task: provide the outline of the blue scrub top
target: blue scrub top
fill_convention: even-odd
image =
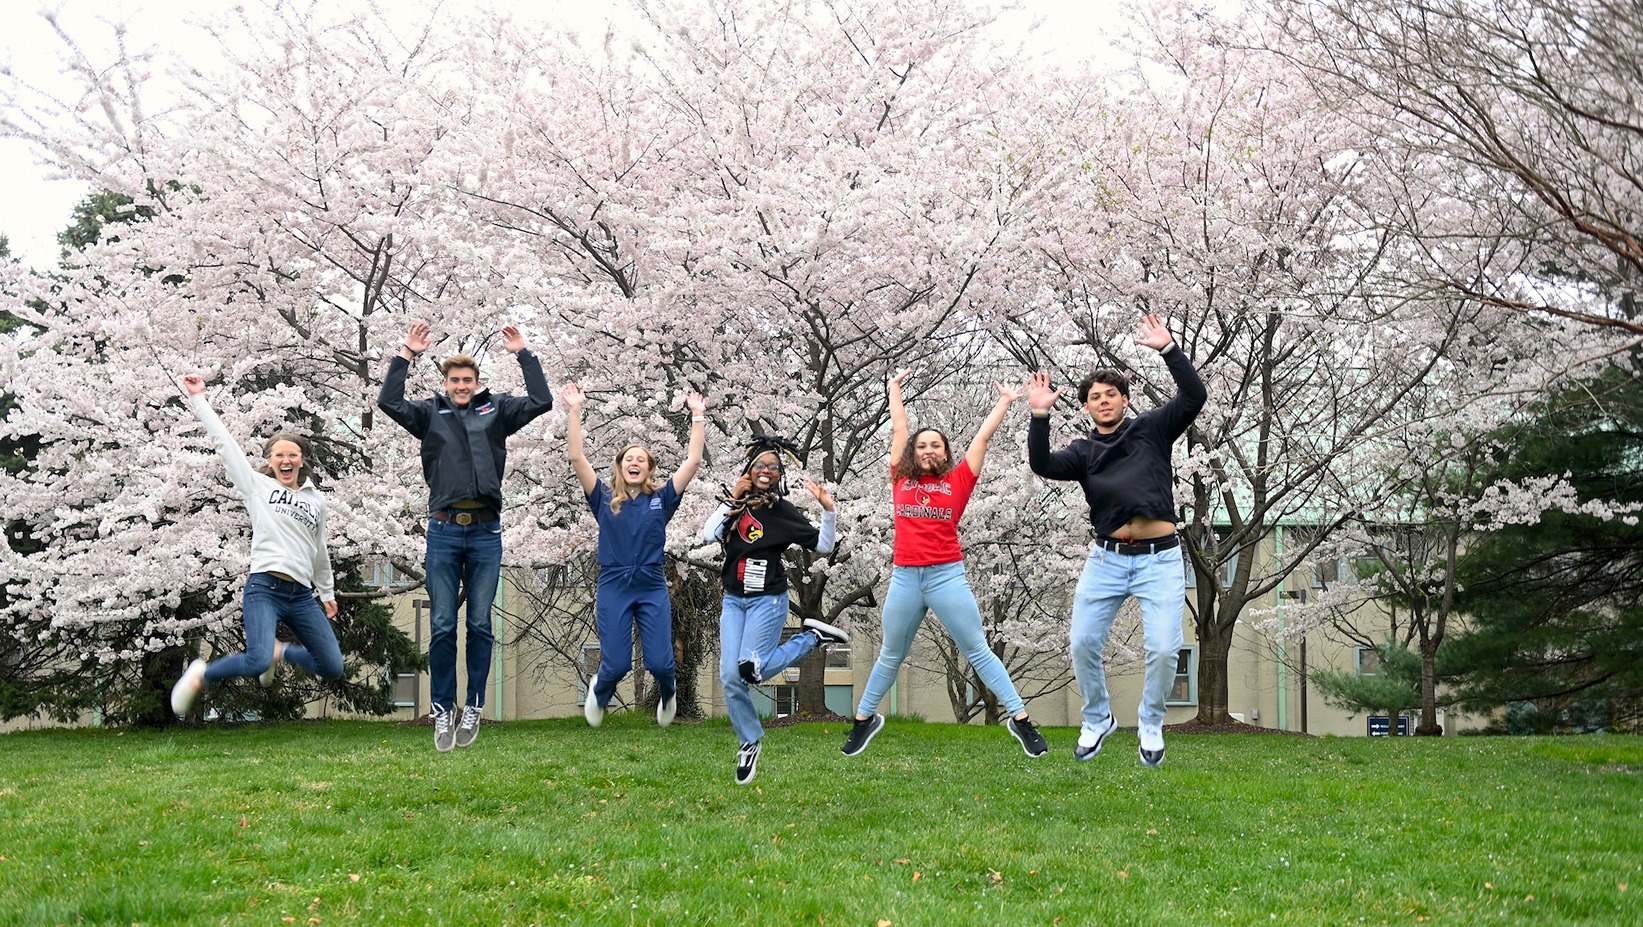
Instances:
[[[625,501],[618,514],[610,510],[611,490],[601,479],[596,479],[596,485],[586,498],[599,526],[598,563],[603,567],[661,566],[664,561],[665,527],[679,507],[681,499],[670,478],[653,493]]]

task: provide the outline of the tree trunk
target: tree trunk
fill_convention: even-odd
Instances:
[[[1228,661],[1234,634],[1235,621],[1217,621],[1213,604],[1206,605],[1201,599],[1196,627],[1199,643],[1198,694],[1198,713],[1193,723],[1211,725],[1223,725],[1235,723],[1230,713]]]

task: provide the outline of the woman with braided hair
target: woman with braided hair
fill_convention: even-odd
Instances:
[[[703,526],[702,540],[723,542],[726,557],[721,573],[724,591],[721,619],[721,651],[720,674],[728,713],[739,742],[735,781],[743,786],[755,779],[763,732],[750,687],[782,672],[819,645],[849,642],[848,633],[817,619],[804,619],[801,632],[783,642],[780,638],[789,611],[788,584],[782,554],[793,544],[825,555],[834,549],[837,533],[835,500],[824,486],[806,479],[803,487],[822,505],[823,513],[819,530],[788,500],[783,456],[797,460],[796,447],[777,435],[756,435],[746,448],[741,474]]]

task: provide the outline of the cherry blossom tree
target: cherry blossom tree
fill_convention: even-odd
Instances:
[[[1504,0],[1483,5],[1460,0],[1305,0],[1273,0],[1274,19],[1296,40],[1282,47],[1315,80],[1342,119],[1383,126],[1383,145],[1406,145],[1433,154],[1426,171],[1409,179],[1456,211],[1447,227],[1432,237],[1421,281],[1508,309],[1551,314],[1634,335],[1643,334],[1633,295],[1643,271],[1643,184],[1637,171],[1643,111],[1633,91],[1643,64],[1643,10],[1628,0]],[[1467,272],[1466,254],[1479,246],[1517,251],[1521,273],[1478,279]]]

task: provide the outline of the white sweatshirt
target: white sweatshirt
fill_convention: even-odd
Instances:
[[[205,427],[225,466],[231,482],[246,502],[252,526],[250,572],[280,572],[317,591],[322,602],[334,601],[334,582],[326,540],[324,496],[311,481],[294,492],[273,478],[256,471],[202,394],[189,395],[189,406]]]

